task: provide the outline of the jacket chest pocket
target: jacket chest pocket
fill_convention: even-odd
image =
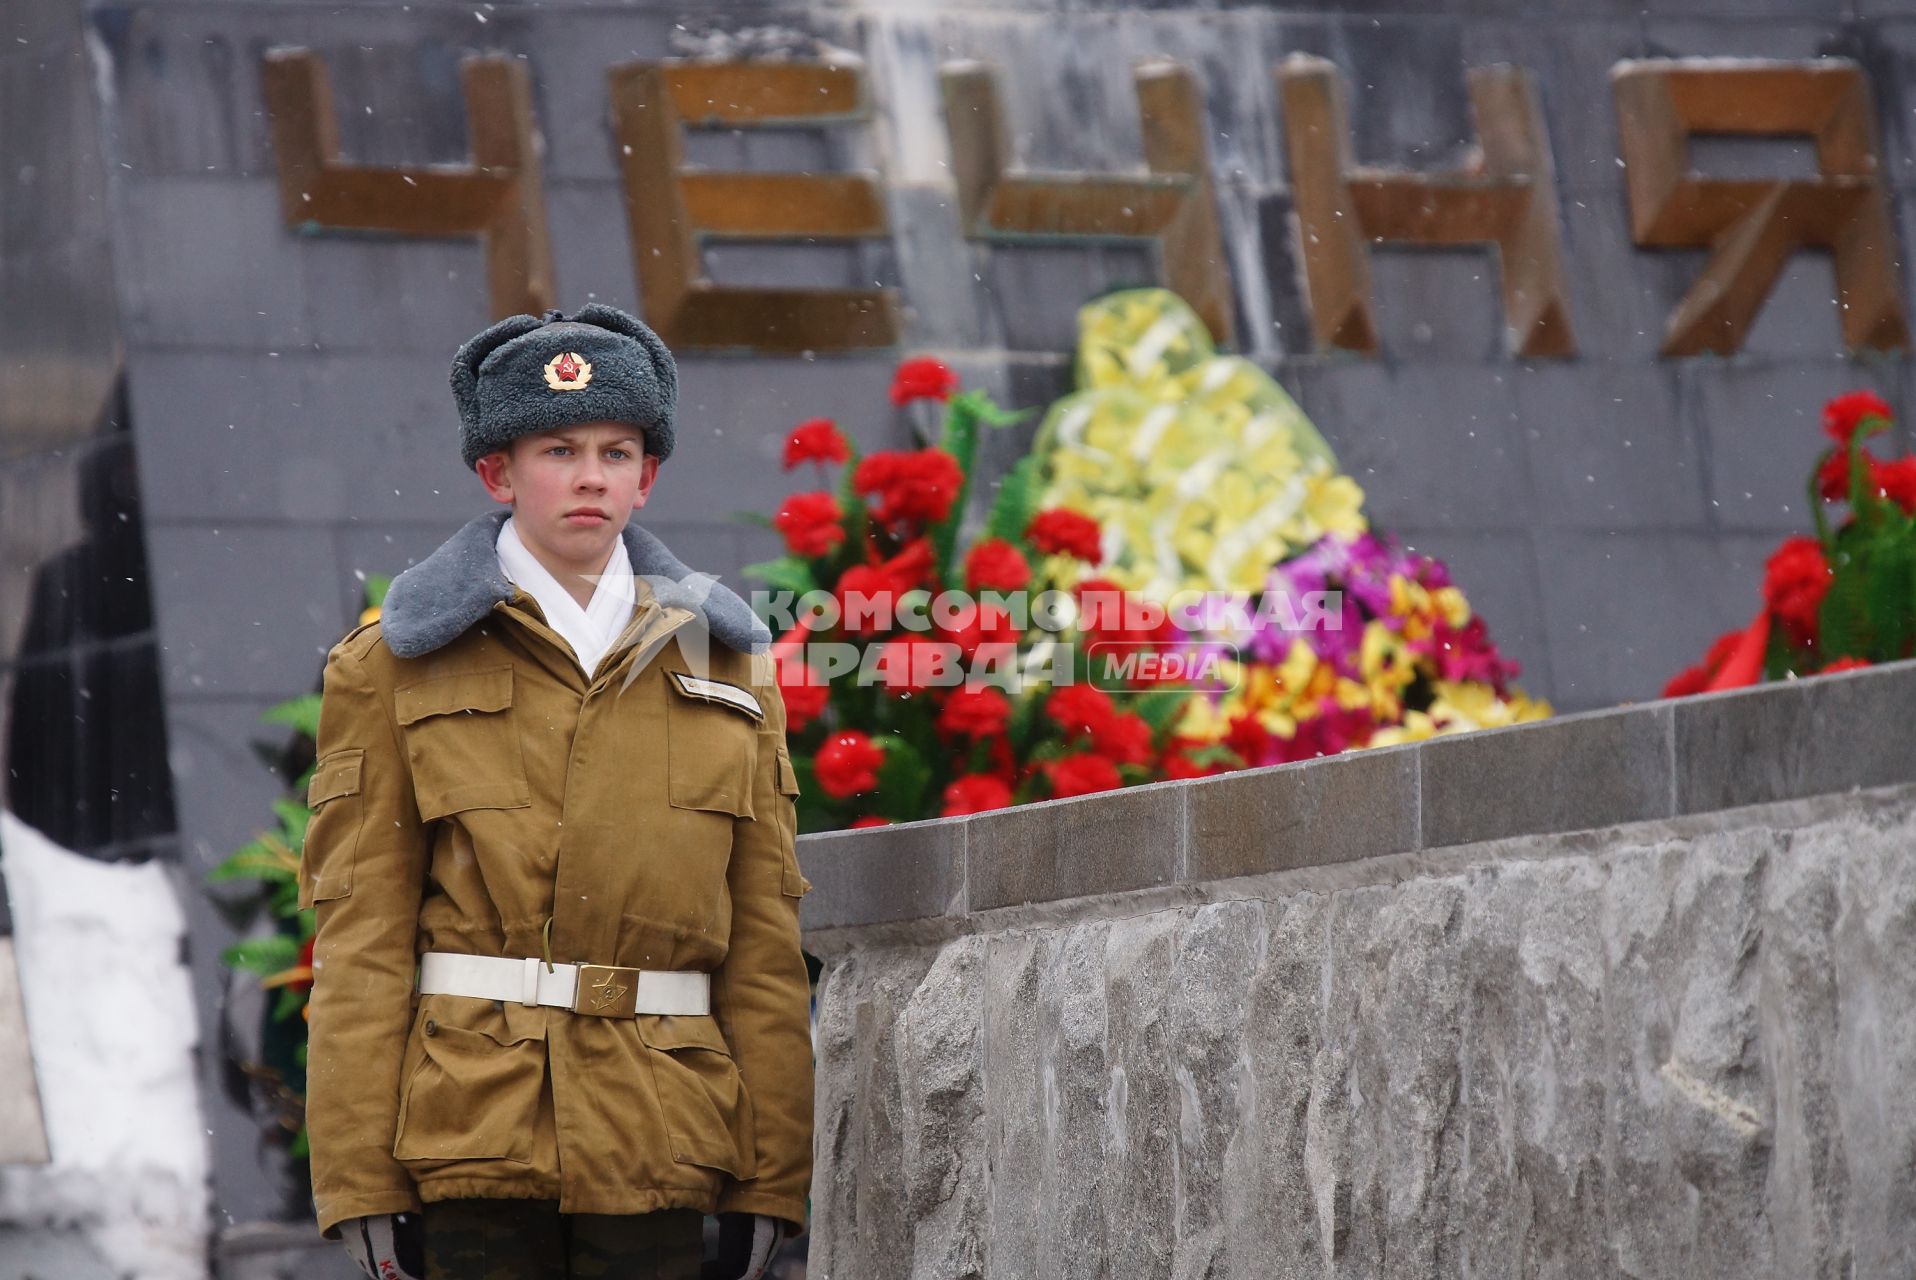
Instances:
[[[512,718],[513,668],[509,665],[481,671],[463,672],[424,681],[395,690],[395,712],[404,740],[421,820],[428,821],[467,809],[528,807],[531,803],[520,740]]]
[[[668,670],[667,743],[668,800],[672,806],[722,812],[737,817],[753,818],[753,778],[757,757],[757,730],[765,714],[755,695],[745,687]]]

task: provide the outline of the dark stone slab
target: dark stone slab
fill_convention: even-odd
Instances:
[[[1675,367],[1657,360],[1669,319],[1708,258],[1701,250],[1640,248],[1632,241],[1623,192],[1614,185],[1619,172],[1614,149],[1605,157],[1602,177],[1587,177],[1584,190],[1567,192],[1560,204],[1559,221],[1564,265],[1579,358],[1566,367],[1576,369],[1582,378],[1579,400],[1601,405],[1608,390],[1647,379],[1659,382],[1678,381]],[[1539,362],[1530,368],[1555,367],[1557,362]],[[1607,368],[1598,361],[1617,361]]]
[[[1532,443],[1528,451],[1541,519],[1556,527],[1617,528],[1701,527],[1705,520],[1703,470],[1694,431],[1679,412],[1678,377],[1662,370],[1612,369],[1608,385],[1593,394],[1591,367],[1558,362],[1530,368],[1516,383],[1519,414]]]
[[[335,585],[340,570],[332,540],[295,526],[243,523],[149,525],[146,534],[165,686],[171,703],[190,697],[220,695],[249,696],[274,701],[308,689],[330,646],[347,631]],[[183,823],[182,831],[191,834],[198,829]]]
[[[307,295],[295,236],[283,227],[275,185],[263,180],[169,178],[122,181],[118,197],[127,214],[121,220],[115,267],[125,301],[122,318],[130,341],[154,345],[222,347],[252,352],[293,350],[312,341]]]
[[[1682,373],[1685,404],[1703,447],[1712,517],[1719,527],[1796,533],[1810,530],[1805,486],[1818,458],[1829,442],[1819,426],[1825,400],[1857,388],[1875,391],[1896,407],[1901,391],[1895,367],[1829,359],[1783,363],[1704,361],[1687,364]],[[1775,318],[1811,327],[1802,307],[1835,308],[1825,295],[1808,301],[1772,297],[1766,309],[1782,307]],[[1802,355],[1815,355],[1805,336]]]
[[[1536,522],[1536,506],[1512,370],[1504,364],[1386,366],[1377,362],[1339,361],[1300,369],[1300,402],[1336,452],[1343,470],[1365,490],[1367,515],[1381,527],[1412,523],[1422,528],[1517,528]]]
[[[1746,623],[1760,602],[1763,560],[1778,541],[1772,536],[1756,540],[1700,531],[1616,530],[1541,530],[1536,536],[1545,633],[1549,638],[1554,697],[1560,709],[1592,709],[1657,698],[1668,679],[1701,657],[1716,634]],[[1487,613],[1496,635],[1497,614]]]
[[[1402,360],[1480,364],[1501,359],[1505,348],[1503,307],[1496,254],[1489,247],[1437,248],[1386,244],[1371,245],[1372,314],[1382,350]]]
[[[1162,783],[974,815],[967,848],[969,909],[976,910],[1151,887],[1177,880],[1181,866],[1187,792],[1192,783]]]
[[[1226,774],[1193,785],[1187,795],[1189,811],[1186,880],[1201,881],[1320,866],[1412,850],[1418,847],[1418,747],[1410,746],[1349,753],[1317,760]]]
[[[824,833],[801,838],[796,847],[801,870],[814,887],[801,904],[801,923],[806,930],[874,924],[923,918],[962,912],[967,820],[954,818],[904,824],[890,828]]]
[[[1670,715],[1668,707],[1655,705],[1600,712],[1430,740],[1422,745],[1423,845],[1432,848],[1511,836],[1570,831],[1671,816],[1673,805],[1669,757]]]
[[[1683,699],[1674,703],[1677,812],[1694,813],[1916,780],[1916,662],[1906,661],[1866,670]]]

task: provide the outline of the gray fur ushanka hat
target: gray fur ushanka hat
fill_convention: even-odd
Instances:
[[[556,309],[539,318],[525,313],[500,320],[463,344],[454,358],[450,380],[461,418],[462,459],[471,469],[479,458],[526,434],[600,421],[625,423],[642,430],[646,451],[664,461],[673,448],[677,388],[676,364],[662,340],[639,319],[617,308],[593,302],[568,317]]]

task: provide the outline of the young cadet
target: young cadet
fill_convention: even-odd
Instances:
[[[813,1083],[808,987],[796,920],[805,881],[794,857],[796,783],[765,628],[735,593],[686,567],[630,515],[644,505],[674,444],[676,364],[660,339],[632,315],[600,305],[503,319],[461,346],[452,368],[465,460],[504,509],[477,518],[393,582],[379,618],[348,634],[327,657],[299,903],[316,908],[307,1110],[317,1224],[377,1280],[536,1280],[573,1276],[697,1278],[706,1212],[718,1214],[725,1280],[760,1277],[780,1236],[802,1230],[811,1169]]]

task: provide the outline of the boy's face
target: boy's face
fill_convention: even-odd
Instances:
[[[512,505],[515,528],[530,547],[582,572],[596,572],[604,563],[632,511],[642,508],[656,479],[660,460],[644,453],[640,430],[625,424],[600,422],[529,434],[515,439],[509,447],[481,457],[476,465],[481,478],[494,500]]]

